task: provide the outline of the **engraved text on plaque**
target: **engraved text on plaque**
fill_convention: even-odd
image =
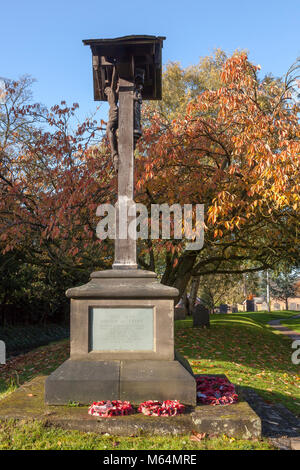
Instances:
[[[94,307],[90,309],[90,351],[154,351],[154,309],[151,307]]]

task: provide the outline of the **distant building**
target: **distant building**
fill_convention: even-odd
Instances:
[[[248,299],[244,300],[242,303],[237,305],[239,311],[265,311],[269,309],[267,304],[266,297],[262,296],[259,297],[251,295]],[[288,298],[288,310],[300,311],[300,280],[295,282],[296,292],[296,296],[294,297]],[[280,300],[270,296],[270,311],[282,310],[286,310],[286,303],[284,300]]]
[[[288,299],[288,310],[293,310],[300,311],[300,297],[294,297]],[[286,308],[285,301],[275,299],[271,299],[270,302],[271,306],[271,310],[285,310]]]
[[[253,297],[252,301],[253,303],[253,308],[247,310],[246,306],[248,301],[246,299],[242,304],[238,304],[238,311],[264,311],[268,310],[267,302],[265,297]],[[281,310],[286,310],[286,306],[285,301],[273,298],[270,298],[270,311]],[[288,310],[300,311],[300,296],[296,297],[290,298],[288,300]]]

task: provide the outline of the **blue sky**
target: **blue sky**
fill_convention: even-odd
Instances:
[[[262,75],[269,72],[281,77],[300,54],[300,0],[252,0],[246,2],[242,0],[151,0],[146,2],[141,0],[115,0],[111,1],[93,0],[17,0],[11,1],[1,0],[0,17],[0,76],[8,78],[16,78],[23,74],[29,74],[38,80],[34,86],[34,99],[49,106],[65,99],[68,103],[79,102],[81,119],[100,104],[93,102],[91,58],[90,49],[82,45],[82,39],[114,37],[132,34],[149,34],[166,36],[163,52],[163,63],[170,61],[179,61],[185,66],[198,62],[200,56],[211,54],[215,48],[220,47],[230,54],[236,49],[247,49],[253,62],[262,66]]]

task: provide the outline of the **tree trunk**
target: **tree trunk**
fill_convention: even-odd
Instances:
[[[189,307],[191,312],[192,312],[194,307],[198,291],[200,282],[200,278],[198,276],[197,278],[193,278],[191,286],[191,288],[189,300]]]
[[[179,290],[179,295],[175,302],[179,301],[185,291],[189,281],[191,277],[191,273],[197,257],[197,253],[193,253],[185,252],[179,259],[177,266],[174,269],[173,265],[173,261],[169,258],[167,261],[167,266],[161,281],[163,284],[175,287]]]
[[[267,289],[267,307],[269,313],[270,311],[270,291],[269,274],[269,270],[267,270],[266,273]]]
[[[188,298],[187,297],[187,292],[185,291],[183,295],[183,302],[185,309],[186,307],[187,315],[191,315],[190,307]]]

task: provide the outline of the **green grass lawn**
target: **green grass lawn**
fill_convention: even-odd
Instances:
[[[266,439],[244,440],[232,438],[225,436],[219,437],[205,438],[198,442],[191,441],[189,436],[173,436],[121,437],[79,432],[44,426],[39,422],[11,422],[0,422],[0,450],[109,450],[271,450],[275,448]]]
[[[285,318],[282,322],[281,320],[281,325],[285,326],[296,332],[300,333],[300,317],[298,318],[291,319],[287,319]],[[297,312],[298,314],[300,313],[298,312]]]
[[[300,313],[296,311],[287,311],[281,310],[283,311],[275,311],[269,312],[265,311],[249,312],[241,312],[230,314],[216,314],[211,316],[211,319],[214,319],[215,322],[219,319],[223,321],[224,319],[237,321],[242,323],[245,322],[249,323],[249,320],[253,324],[255,323],[267,326],[270,321],[275,320],[279,320],[283,319],[288,322],[290,318]]]
[[[291,347],[292,340],[279,334],[268,325],[269,320],[295,315],[295,313],[282,311],[271,313],[261,312],[250,313],[222,314],[211,315],[211,329],[192,329],[192,320],[177,321],[175,331],[177,350],[189,359],[195,373],[201,374],[210,373],[225,373],[233,383],[252,388],[268,402],[280,402],[297,415],[300,415],[300,388],[299,365],[294,365],[291,360],[291,356],[294,351]]]
[[[271,403],[280,402],[296,414],[300,415],[300,387],[299,366],[291,363],[291,340],[276,333],[267,323],[273,319],[288,318],[296,312],[263,312],[216,315],[211,316],[211,329],[192,329],[192,319],[175,322],[175,339],[176,347],[190,362],[195,373],[225,373],[233,383],[254,388],[264,399]],[[191,441],[190,436],[170,437],[126,437],[106,436],[76,431],[67,431],[46,427],[39,423],[10,423],[0,423],[0,449],[166,449],[273,449],[266,439],[250,441],[230,438],[225,436],[217,437],[208,436],[200,442]],[[50,373],[69,356],[69,342],[65,340],[41,347],[25,355],[16,357],[8,363],[6,367],[0,366],[0,399],[19,385],[38,375]]]

